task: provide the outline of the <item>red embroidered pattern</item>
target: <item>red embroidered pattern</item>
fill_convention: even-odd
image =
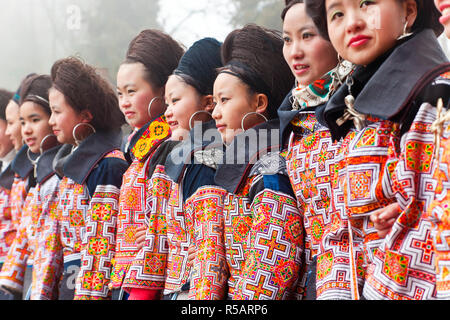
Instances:
[[[326,226],[321,247],[318,254],[317,299],[358,299],[362,292],[367,266],[373,259],[374,254],[380,243],[375,229],[369,218],[370,213],[395,201],[392,194],[383,181],[386,165],[391,159],[396,158],[398,141],[398,126],[388,121],[382,121],[373,123],[359,132],[351,131],[338,146],[339,151],[335,159],[335,167],[331,178],[333,190],[332,202],[330,208],[330,223]]]
[[[144,247],[138,252],[135,258],[132,262],[123,284],[123,289],[135,288],[155,290],[163,290],[167,264],[168,247],[167,238],[167,227],[166,214],[170,190],[172,187],[172,182],[169,177],[165,174],[165,167],[160,165],[156,167],[154,172],[147,185],[147,197],[150,204],[148,215],[148,229],[146,235]]]
[[[432,225],[425,217],[424,212],[431,202],[434,192],[434,184],[432,178],[432,159],[434,151],[434,137],[430,130],[430,126],[435,118],[435,108],[425,103],[418,112],[409,132],[402,139],[401,156],[393,160],[393,169],[390,173],[385,175],[386,184],[390,184],[402,209],[402,213],[395,223],[391,231],[377,251],[367,274],[364,296],[370,299],[386,299],[427,300],[436,298],[436,274],[434,262],[435,250],[432,234]]]

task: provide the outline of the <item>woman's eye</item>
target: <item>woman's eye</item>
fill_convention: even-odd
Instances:
[[[229,99],[230,98],[221,98],[221,102],[222,104],[226,103]]]
[[[315,35],[312,33],[304,33],[302,36],[303,39],[308,39],[313,37]]]
[[[284,43],[288,44],[291,43],[291,39],[289,37],[285,36],[284,38],[283,36]]]
[[[334,20],[342,17],[343,15],[343,13],[338,11],[334,13],[331,15],[331,21],[335,21]]]
[[[366,6],[368,6],[375,3],[373,0],[362,0],[360,3],[360,7],[362,8]]]

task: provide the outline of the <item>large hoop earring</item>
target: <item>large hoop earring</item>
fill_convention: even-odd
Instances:
[[[196,112],[190,117],[189,122],[189,127],[191,131],[193,128],[192,121],[196,115],[204,113],[208,114],[212,119],[212,114],[209,112],[205,110],[200,110]]]
[[[27,152],[27,156],[29,160],[33,165],[37,164],[38,161],[40,157],[40,155],[35,159],[33,160],[30,154],[31,151],[28,147]]]
[[[50,135],[45,136],[42,140],[40,144],[40,154],[42,154],[47,150],[58,144],[58,143],[56,135],[52,134],[48,134]],[[50,144],[52,145],[44,149],[44,144],[49,138],[53,138],[57,141],[53,141],[55,142]]]
[[[163,98],[161,97],[155,97],[150,101],[147,111],[149,116],[151,120],[154,118],[151,113],[151,108],[154,102],[158,99],[163,100]]]
[[[78,123],[74,128],[72,133],[73,135],[73,137],[77,146],[82,142],[82,140],[78,139],[76,134],[76,130],[83,125],[87,126],[93,131],[92,134],[95,134],[96,132],[95,128],[92,125],[88,123]]]
[[[33,167],[34,176],[36,179],[37,175],[37,164],[41,156],[40,154],[36,159],[33,160],[30,154],[30,150],[31,151],[28,147],[27,152],[27,156]]]
[[[412,33],[407,33],[408,22],[407,20],[404,26],[403,33],[398,39],[397,37],[397,40],[401,40],[410,36],[414,33],[410,32]]]
[[[244,123],[246,118],[250,115],[257,114],[255,115],[261,116],[264,120],[264,122],[268,122],[267,116],[266,118],[263,114],[256,112],[250,112],[248,113],[242,118],[241,123],[241,128],[243,131],[247,131],[246,130],[244,127]]]

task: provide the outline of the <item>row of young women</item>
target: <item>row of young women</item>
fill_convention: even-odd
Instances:
[[[29,75],[8,103],[0,128],[2,147],[0,255],[4,260],[0,275],[2,299],[16,299],[26,292],[29,299],[200,300],[255,299],[450,299],[448,204],[450,134],[446,127],[450,118],[443,110],[449,106],[450,65],[437,40],[444,28],[450,38],[449,0],[406,0],[290,0],[282,13],[283,35],[252,24],[231,32],[222,44],[210,37],[198,41],[186,51],[168,35],[156,30],[144,30],[130,43],[125,60],[117,73],[117,94],[91,67],[72,57],[55,62],[49,75]],[[123,140],[121,127],[127,121],[134,131]],[[30,289],[23,283],[27,273],[32,275]],[[269,136],[276,131],[276,141]]]

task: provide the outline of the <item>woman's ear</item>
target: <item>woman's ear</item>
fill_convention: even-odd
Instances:
[[[256,110],[254,110],[258,113],[265,114],[268,107],[268,97],[264,94],[257,94],[256,97]]]
[[[406,21],[404,22],[408,22],[408,30],[412,30],[411,29],[415,22],[417,18],[418,14],[417,4],[415,0],[407,0],[405,3],[406,17]]]
[[[85,109],[86,110],[81,111],[80,116],[81,114],[82,122],[85,123],[90,123],[93,119],[92,113],[89,110]]]
[[[202,109],[210,113],[212,113],[214,109],[214,105],[213,96],[211,95],[207,95],[202,97]]]

